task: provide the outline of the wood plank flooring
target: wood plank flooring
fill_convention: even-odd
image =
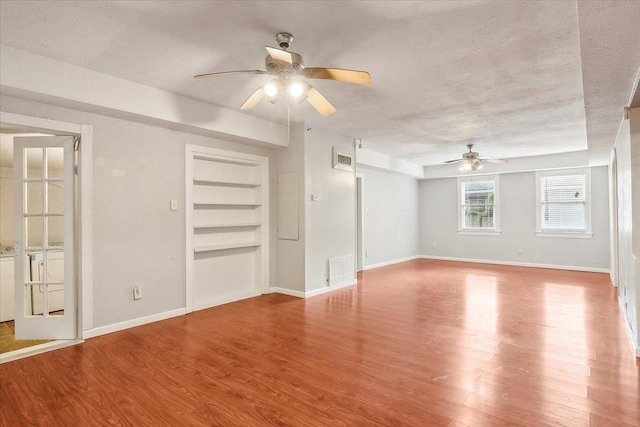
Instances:
[[[640,426],[639,362],[632,354],[614,292],[606,274],[586,273],[425,260],[418,260],[361,273],[358,285],[305,300],[271,294],[88,340],[83,344],[0,365],[0,423],[4,426],[36,425],[59,426],[119,425],[224,426],[290,425],[295,426],[517,426]]]

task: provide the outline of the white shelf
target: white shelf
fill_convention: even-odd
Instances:
[[[229,181],[207,180],[194,179],[193,183],[196,185],[222,186],[239,187],[254,188],[259,186],[262,184],[254,183],[237,182]]]
[[[236,203],[232,202],[222,203],[214,203],[194,201],[194,206],[218,207],[257,207],[263,205],[260,203]]]
[[[210,224],[194,225],[194,229],[220,228],[239,228],[258,227],[262,225],[259,223],[246,223],[232,224],[228,223],[230,224]]]
[[[195,253],[200,252],[215,251],[240,248],[257,247],[261,246],[261,243],[257,242],[251,242],[247,243],[232,243],[216,245],[210,245],[198,247],[193,248]]]

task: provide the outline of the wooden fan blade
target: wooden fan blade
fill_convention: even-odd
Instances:
[[[509,161],[504,159],[490,158],[479,158],[482,162],[493,163],[501,164],[505,164]]]
[[[310,85],[306,93],[307,97],[307,101],[323,116],[327,116],[334,113],[336,110],[334,106],[318,91]]]
[[[264,86],[261,86],[248,97],[246,101],[241,105],[240,109],[243,110],[254,108],[263,97],[264,97],[265,93],[263,87]]]
[[[294,62],[290,53],[284,50],[276,48],[266,46],[265,48],[268,52],[269,54],[274,60],[288,64],[292,64]]]
[[[364,71],[351,70],[331,68],[313,67],[303,68],[302,75],[308,78],[317,79],[326,79],[359,84],[371,84],[371,78],[369,73]]]
[[[444,162],[445,164],[449,164],[460,163],[466,161],[465,159],[457,159],[453,160],[449,160]]]
[[[195,75],[194,78],[202,78],[219,75],[245,74],[267,74],[267,72],[262,70],[238,70],[234,71],[216,72]]]

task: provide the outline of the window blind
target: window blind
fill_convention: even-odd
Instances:
[[[586,179],[584,174],[577,174],[573,175],[559,175],[542,177],[541,182],[541,202],[542,230],[567,231],[584,231],[586,228],[586,208],[585,187]]]

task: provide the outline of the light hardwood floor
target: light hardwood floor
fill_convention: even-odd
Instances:
[[[34,425],[60,426],[117,425],[194,425],[391,426],[487,426],[520,425],[613,426],[640,425],[639,363],[632,353],[616,301],[616,291],[605,274],[587,273],[425,260],[417,260],[362,273],[357,286],[307,299],[271,294],[88,340],[83,344],[0,365],[0,421],[3,426]]]

